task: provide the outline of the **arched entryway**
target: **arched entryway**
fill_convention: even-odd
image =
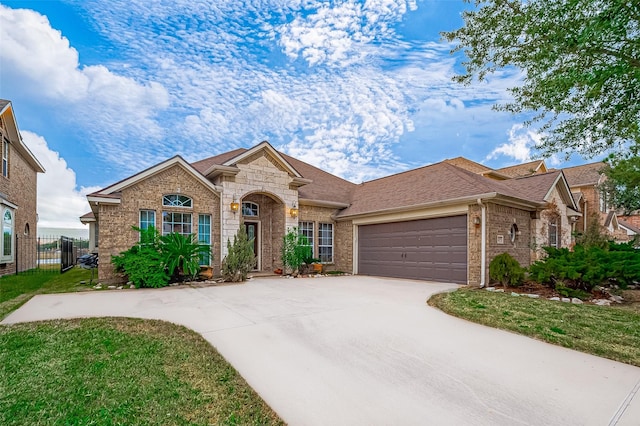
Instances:
[[[242,216],[243,225],[249,237],[254,239],[254,250],[257,256],[256,270],[262,272],[271,272],[282,267],[281,258],[282,243],[285,232],[285,205],[276,195],[260,192],[245,194],[241,201],[240,212]]]

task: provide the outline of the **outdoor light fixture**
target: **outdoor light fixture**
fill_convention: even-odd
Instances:
[[[233,200],[230,204],[230,208],[231,210],[234,214],[238,212],[239,210],[239,204],[235,196],[234,196]]]
[[[290,213],[291,217],[296,218],[298,215],[299,211],[297,205],[298,204],[294,201],[292,208],[290,209]]]
[[[481,223],[481,218],[478,216],[474,216],[473,223],[476,225],[480,225]]]

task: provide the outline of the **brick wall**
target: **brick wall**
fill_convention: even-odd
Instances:
[[[8,201],[18,206],[14,213],[14,233],[18,238],[31,237],[27,243],[21,243],[15,246],[14,256],[17,256],[20,271],[31,269],[37,266],[34,262],[36,249],[36,243],[37,229],[37,174],[20,154],[10,145],[9,156],[9,175],[7,179],[0,174],[0,192],[6,195]],[[16,262],[0,264],[0,275],[13,274],[16,270]]]
[[[531,261],[531,215],[529,211],[514,208],[492,203],[487,203],[488,225],[487,248],[487,274],[490,262],[498,255],[506,252],[516,259],[523,267],[529,266]],[[511,241],[510,231],[514,223],[517,228],[519,234],[515,234],[515,240]]]
[[[260,269],[265,272],[272,271],[278,268],[282,268],[281,255],[282,244],[285,231],[285,212],[283,204],[264,194],[249,194],[239,202],[253,202],[259,205],[259,216],[255,217],[243,217],[245,222],[257,222],[259,227],[260,239],[259,238],[260,250]]]
[[[213,192],[191,174],[177,164],[163,171],[123,190],[121,196],[121,204],[117,205],[101,204],[99,211],[99,221],[100,237],[98,250],[100,258],[99,271],[100,282],[107,283],[122,281],[122,277],[116,275],[109,258],[126,250],[136,243],[138,239],[138,233],[131,228],[139,225],[139,210],[154,210],[156,215],[156,228],[162,230],[162,211],[192,213],[192,233],[198,234],[198,214],[207,214],[211,216],[212,265],[214,269],[214,274],[220,274],[221,251],[220,236],[220,213],[219,196]],[[163,207],[161,198],[167,194],[179,194],[193,198],[193,208]]]
[[[351,221],[346,221],[336,222],[330,217],[338,211],[334,208],[320,207],[316,206],[300,205],[299,221],[303,221],[314,222],[314,253],[318,254],[318,223],[332,223],[334,234],[333,248],[334,260],[333,264],[328,264],[324,266],[324,271],[337,270],[345,272],[353,272],[353,225]]]

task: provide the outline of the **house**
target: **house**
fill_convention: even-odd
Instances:
[[[562,171],[546,171],[513,178],[467,160],[445,161],[359,184],[354,184],[278,151],[266,141],[248,149],[238,149],[193,163],[176,156],[87,196],[92,211],[81,219],[89,225],[101,259],[98,272],[101,282],[113,282],[119,279],[108,259],[127,249],[137,241],[139,235],[131,226],[143,228],[153,225],[163,233],[177,232],[197,235],[199,240],[211,245],[213,255],[202,261],[219,273],[227,245],[242,225],[253,239],[258,271],[269,272],[281,267],[280,254],[283,237],[288,230],[296,228],[312,242],[314,256],[322,261],[326,269],[361,274],[443,281],[482,286],[488,282],[488,264],[498,254],[509,251],[523,266],[540,257],[542,246],[569,247],[574,224],[581,214]]]
[[[18,128],[11,101],[0,99],[0,131],[2,162],[0,169],[0,213],[2,220],[2,228],[3,236],[0,240],[0,275],[12,274],[18,271],[24,271],[36,267],[37,255],[37,241],[36,237],[37,223],[37,173],[44,173],[44,168],[24,144]]]
[[[577,220],[576,227],[576,232],[586,232],[590,221],[596,219],[610,237],[616,241],[627,241],[630,239],[627,230],[621,229],[619,221],[616,213],[614,207],[610,205],[607,199],[606,193],[601,190],[601,186],[605,178],[603,171],[607,164],[600,162],[592,163],[563,169],[568,182],[575,199],[579,206],[582,216]]]

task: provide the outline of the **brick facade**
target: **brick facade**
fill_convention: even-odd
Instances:
[[[329,223],[333,224],[333,263],[324,265],[324,271],[340,271],[352,273],[353,269],[353,226],[352,221],[344,221],[336,222],[331,217],[338,211],[334,208],[302,205],[300,207],[299,221],[314,222],[314,253],[318,253],[318,224],[323,223]]]
[[[122,281],[123,277],[116,274],[110,261],[111,256],[119,254],[134,245],[138,241],[139,235],[131,226],[139,226],[140,210],[155,210],[155,225],[158,230],[162,230],[162,211],[186,213],[191,213],[192,233],[198,234],[198,214],[207,214],[211,216],[212,265],[216,274],[220,271],[221,254],[220,233],[220,203],[219,196],[179,165],[174,166],[143,180],[127,188],[122,191],[120,204],[112,205],[104,203],[99,205],[98,225],[100,234],[98,249],[100,258],[99,275],[101,282],[109,283]],[[178,194],[190,197],[193,201],[193,208],[170,207],[162,206],[163,195]]]
[[[13,211],[13,224],[14,230],[13,239],[14,249],[12,262],[0,263],[0,275],[12,274],[16,272],[16,265],[19,271],[25,271],[36,267],[37,235],[37,172],[15,148],[12,143],[9,143],[8,170],[8,177],[4,177],[0,172],[0,192],[3,198],[10,203],[18,207]],[[0,133],[0,138],[4,138],[6,131],[4,127]],[[18,237],[18,244],[14,241]]]

